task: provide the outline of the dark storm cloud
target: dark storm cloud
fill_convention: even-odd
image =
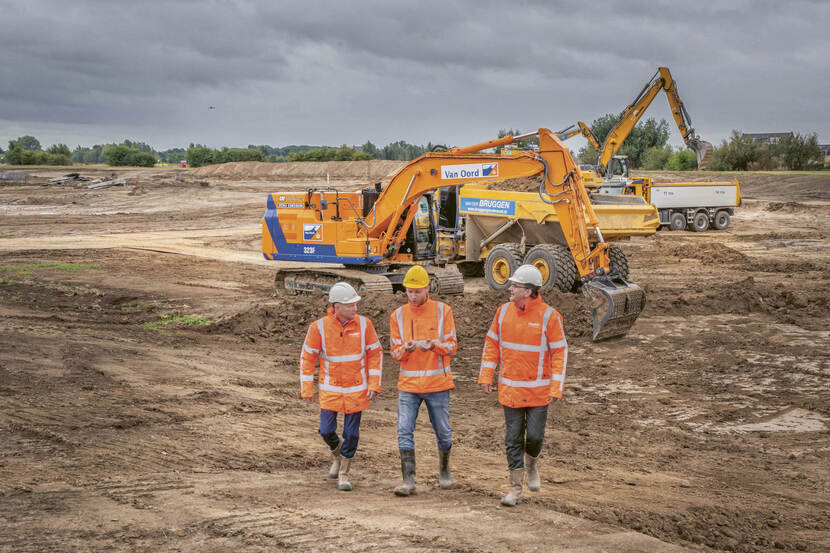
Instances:
[[[243,2],[63,2],[0,2],[0,141],[31,133],[45,142],[91,143],[134,138],[165,148],[199,141],[213,146],[264,143],[357,144],[369,139],[381,145],[391,141],[469,143],[492,137],[499,128],[555,128],[622,110],[660,65],[670,66],[699,134],[717,142],[732,130],[817,132],[821,140],[830,142],[830,124],[823,105],[830,79],[827,60],[830,7],[824,2],[546,2]],[[656,99],[646,116],[671,119],[665,100]]]

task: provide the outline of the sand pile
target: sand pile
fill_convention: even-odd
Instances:
[[[201,178],[212,178],[232,180],[270,180],[274,181],[316,178],[326,179],[326,174],[335,179],[363,180],[368,184],[388,177],[403,166],[403,162],[382,160],[370,160],[368,161],[326,162],[302,162],[280,163],[254,162],[235,162],[205,166],[196,169],[189,173],[192,177]]]

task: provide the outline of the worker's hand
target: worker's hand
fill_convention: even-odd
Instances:
[[[405,350],[410,353],[416,349],[416,343],[413,341],[409,341],[405,343]]]
[[[312,404],[314,400],[313,397],[306,397],[302,399],[304,399],[306,403],[311,404]]]
[[[489,395],[492,391],[492,385],[488,384],[479,384],[479,385],[483,392]]]
[[[428,351],[434,348],[437,341],[433,339],[429,339],[431,340],[426,340],[422,342],[421,342],[420,346],[419,346],[422,351]]]
[[[374,400],[378,393],[372,390],[368,390],[366,396],[368,400],[370,402]]]

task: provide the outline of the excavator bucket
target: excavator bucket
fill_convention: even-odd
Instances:
[[[696,155],[698,164],[698,169],[701,170],[705,169],[708,165],[714,149],[712,143],[702,140],[697,140],[693,145],[693,149]]]
[[[596,277],[583,285],[582,289],[592,311],[593,325],[592,341],[598,341],[608,338],[625,335],[633,324],[645,306],[645,293],[638,285],[630,283],[617,275]]]

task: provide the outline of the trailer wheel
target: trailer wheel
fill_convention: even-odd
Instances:
[[[611,273],[615,273],[627,280],[629,275],[629,265],[627,257],[623,250],[618,245],[610,244],[609,249],[610,266],[609,268]]]
[[[730,214],[726,211],[722,210],[717,212],[714,218],[713,227],[717,230],[725,230],[729,226],[730,220]]]
[[[703,232],[709,229],[709,218],[706,212],[701,211],[701,212],[696,213],[693,219],[692,227],[695,232]]]
[[[506,290],[509,285],[509,278],[522,263],[521,249],[518,244],[511,243],[497,244],[488,254],[485,261],[484,277],[490,287],[495,290]]]
[[[673,213],[670,218],[670,224],[669,226],[672,231],[676,231],[685,230],[686,226],[686,217],[681,213]]]
[[[524,263],[535,266],[542,275],[542,290],[558,289],[564,292],[570,292],[577,274],[575,262],[568,248],[560,245],[546,244],[540,244],[532,248],[525,257]]]

